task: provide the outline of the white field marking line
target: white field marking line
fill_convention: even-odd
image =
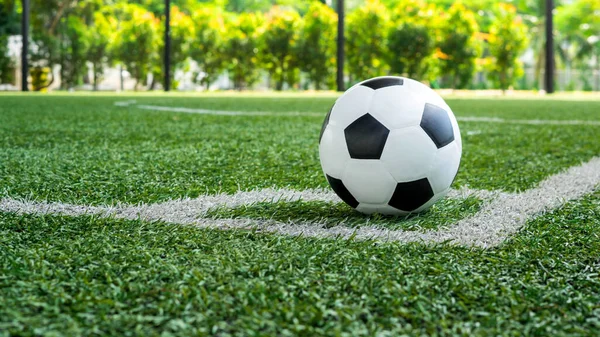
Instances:
[[[138,101],[134,100],[130,100],[126,101],[120,101],[114,102],[114,104],[115,106],[126,107],[130,105],[134,104]]]
[[[129,101],[119,101],[114,103],[114,105],[124,107],[132,105],[137,108],[146,110],[165,111],[199,114],[233,116],[309,116],[324,117],[326,113],[310,112],[283,112],[279,113],[271,112],[232,111],[224,110],[215,110],[191,108],[148,105],[137,105],[134,99]],[[470,122],[480,122],[495,123],[514,124],[537,125],[585,125],[600,126],[600,121],[590,120],[541,120],[537,119],[533,120],[507,119],[491,117],[484,117],[467,116],[463,117],[457,117],[457,121]]]
[[[132,100],[130,101],[126,101],[114,102],[115,106],[127,107],[132,105],[136,108],[146,110],[161,111],[178,112],[194,114],[219,115],[226,116],[315,116],[324,117],[326,113],[304,112],[282,112],[280,113],[264,111],[240,111],[214,110],[193,108],[179,107],[175,107],[152,105],[135,105],[136,101]]]
[[[590,120],[541,120],[537,119],[533,120],[507,119],[491,117],[472,117],[467,116],[463,117],[457,117],[457,121],[470,122],[482,122],[495,123],[514,124],[537,125],[585,125],[600,126],[600,121]]]
[[[584,164],[570,168],[562,173],[552,176],[540,183],[538,187],[516,194],[500,193],[496,198],[486,205],[475,215],[460,221],[452,226],[437,230],[428,230],[424,232],[396,230],[374,227],[360,227],[355,229],[342,226],[328,228],[323,225],[319,226],[313,223],[284,223],[273,221],[255,221],[247,219],[225,219],[219,220],[201,219],[193,223],[201,227],[231,229],[241,229],[256,228],[262,231],[288,235],[321,238],[353,238],[359,240],[373,239],[383,241],[434,243],[450,243],[456,245],[489,248],[499,245],[522,228],[527,221],[592,192],[600,185],[600,157],[596,157]]]
[[[54,202],[42,202],[18,200],[9,198],[0,200],[0,211],[34,214],[57,214],[75,216],[88,214],[113,215],[129,219],[161,220],[167,222],[188,224],[205,217],[211,209],[222,208],[234,208],[245,205],[251,205],[262,202],[274,203],[278,202],[311,201],[319,201],[333,203],[342,202],[333,191],[322,189],[312,189],[301,191],[268,188],[259,190],[247,191],[241,191],[232,195],[228,194],[207,195],[192,199],[187,198],[152,204],[127,205],[119,204],[112,206],[93,206],[66,204]],[[484,200],[490,200],[496,197],[501,193],[465,188],[457,190],[451,190],[446,197],[457,199],[465,199],[471,196]]]
[[[526,221],[594,191],[600,184],[600,157],[596,157],[584,164],[570,168],[564,172],[552,176],[540,183],[538,187],[516,194],[469,190],[468,189],[450,192],[450,197],[466,197],[472,195],[485,198],[493,198],[489,203],[485,204],[478,213],[455,224],[438,230],[416,231],[391,230],[380,227],[370,226],[351,228],[340,225],[328,228],[323,224],[305,222],[301,223],[281,222],[269,220],[237,219],[212,219],[204,217],[209,209],[222,204],[229,207],[269,200],[273,201],[282,200],[303,200],[338,201],[334,194],[323,190],[295,191],[270,189],[238,193],[232,196],[222,195],[201,197],[196,199],[187,199],[151,205],[100,207],[54,203],[24,201],[7,198],[0,201],[0,211],[30,214],[50,214],[76,216],[89,214],[126,219],[140,219],[150,221],[163,221],[171,223],[194,225],[205,228],[222,229],[255,229],[265,232],[296,236],[323,238],[354,238],[358,240],[373,239],[383,241],[435,243],[447,242],[452,244],[485,248],[494,247],[502,243],[506,238],[520,230]]]
[[[528,219],[589,193],[600,183],[600,158],[594,158],[589,162],[548,178],[538,187],[519,194],[514,194],[466,189],[451,191],[448,196],[452,198],[464,198],[473,196],[490,201],[475,215],[443,229],[423,231],[423,232],[395,230],[372,226],[351,228],[340,225],[330,228],[318,223],[296,223],[247,219],[211,219],[204,217],[211,208],[222,206],[231,208],[242,205],[265,201],[275,202],[279,201],[314,200],[332,202],[339,201],[333,192],[326,190],[312,190],[302,191],[267,189],[237,193],[233,195],[204,196],[194,199],[186,199],[148,205],[100,207],[2,199],[0,203],[0,211],[33,214],[54,214],[76,216],[88,214],[127,219],[136,219],[193,225],[206,228],[233,229],[249,229],[254,228],[265,232],[312,237],[371,239],[387,241],[435,243],[446,242],[467,246],[490,247],[497,246],[510,235],[518,231]]]

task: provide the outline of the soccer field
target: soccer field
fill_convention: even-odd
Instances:
[[[446,98],[459,121],[463,143],[462,163],[450,195],[423,214],[404,217],[364,216],[340,201],[330,189],[319,165],[318,141],[323,119],[338,95],[147,95],[1,95],[0,103],[0,336],[72,335],[363,336],[436,335],[491,336],[596,335],[600,323],[600,98]]]

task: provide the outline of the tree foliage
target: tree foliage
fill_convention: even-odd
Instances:
[[[256,13],[243,13],[234,17],[232,21],[228,23],[227,28],[223,51],[223,55],[228,61],[228,70],[235,89],[239,90],[250,87],[259,80],[259,61],[258,56],[259,48],[262,48],[260,41],[261,31],[264,20],[263,15]]]
[[[297,47],[295,51],[299,58],[299,68],[306,73],[316,89],[321,89],[325,86],[330,87],[334,86],[335,76],[336,58],[337,16],[333,10],[326,6],[320,3],[315,1],[310,7],[305,15]]]
[[[475,19],[473,11],[468,10],[462,3],[458,2],[450,6],[449,10],[441,15],[440,29],[440,33],[437,44],[439,51],[438,55],[441,74],[448,77],[452,88],[463,88],[467,86],[475,71],[475,66],[476,60],[480,53],[480,48],[475,36],[479,28]]]
[[[527,34],[526,27],[520,18],[517,16],[515,6],[504,4],[498,4],[496,11],[496,18],[490,27],[489,48],[491,56],[491,61],[489,64],[489,75],[497,84],[503,90],[508,89],[523,72],[521,63],[518,58],[523,52],[527,44]]]
[[[295,53],[295,48],[298,42],[300,23],[300,17],[296,11],[292,10],[284,10],[277,6],[265,15],[265,25],[261,37],[263,49],[259,56],[264,65],[264,67],[275,80],[275,90],[282,90],[285,82],[292,86],[296,81],[294,70],[298,65],[297,53]]]
[[[202,72],[202,76],[195,76],[198,80],[208,88],[224,67],[225,61],[223,55],[225,55],[225,32],[226,30],[223,11],[215,7],[200,7],[192,13],[192,32],[193,36],[190,43],[190,57],[197,62]]]
[[[16,4],[12,1],[7,1],[4,3],[0,2],[0,84],[5,83],[14,83],[14,78],[15,64],[9,55],[8,44],[8,38],[10,35],[17,34],[19,30],[19,21],[16,12]]]
[[[109,53],[110,43],[114,37],[114,34],[111,25],[111,19],[114,21],[114,18],[109,17],[106,11],[96,11],[93,15],[93,20],[91,24],[87,29],[87,34],[85,34],[87,41],[88,50],[87,51],[87,60],[92,64],[93,84],[94,91],[98,89],[98,83],[102,78],[105,66],[109,61]],[[113,22],[112,27],[117,25]]]
[[[86,62],[88,58],[88,46],[89,38],[86,37],[89,33],[82,18],[70,15],[62,19],[67,23],[59,25],[59,34],[63,35],[59,38],[60,47],[59,60],[60,64],[61,86],[64,89],[69,89],[77,85],[86,70]]]
[[[592,55],[595,49],[600,50],[600,2],[593,0],[577,0],[569,4],[558,8],[555,18],[557,29],[562,42],[566,42],[566,46],[573,46],[574,53],[573,57],[583,60]]]
[[[386,41],[390,19],[388,9],[378,0],[367,0],[364,6],[358,8],[347,16],[347,30],[345,35],[349,37],[346,41],[346,51],[348,63],[348,71],[352,81],[363,80],[368,78],[387,74],[388,67],[385,61],[386,50],[384,41]]]
[[[421,0],[403,1],[397,6],[392,17],[392,24],[388,33],[387,46],[388,51],[387,60],[392,73],[403,75],[421,80],[427,80],[432,78],[435,73],[434,54],[435,47],[436,29],[435,19],[437,15],[435,6],[426,4]]]
[[[8,53],[9,53],[8,46],[8,35],[0,35],[0,84],[7,83],[13,83],[14,77],[14,70],[15,65],[13,61],[10,57]]]
[[[136,81],[135,87],[137,88],[140,82],[144,83],[152,70],[152,66],[156,64],[156,60],[161,59],[158,55],[161,44],[161,40],[159,34],[159,22],[153,14],[136,5],[121,5],[123,9],[123,17],[118,24],[117,32],[114,43],[113,52],[116,58],[124,65],[127,70]]]
[[[171,68],[189,71],[194,62],[198,64],[199,73],[193,77],[208,88],[221,74],[228,74],[235,89],[249,88],[260,79],[269,76],[275,89],[281,89],[286,85],[295,88],[301,77],[305,81],[301,87],[329,88],[334,85],[335,76],[337,21],[334,1],[304,0],[171,0]],[[485,37],[499,26],[494,0],[346,0],[346,72],[351,82],[389,73],[406,75],[424,81],[441,80],[443,85],[459,88],[465,87],[472,79]],[[102,76],[106,65],[123,64],[137,82],[144,84],[151,73],[153,80],[149,87],[162,78],[164,50],[164,0],[31,0],[31,47],[29,56],[38,90],[53,82],[52,69],[59,68],[64,89],[87,83],[88,66],[92,69],[94,89]],[[600,2],[592,0],[575,0],[561,4],[557,11],[557,50],[564,64],[572,65],[577,60],[580,67],[588,66],[600,52],[598,17]],[[514,0],[516,14],[530,30],[534,50],[541,46],[540,31],[544,9],[544,0]],[[0,33],[9,28],[10,34],[18,34],[19,0],[0,0]],[[508,48],[505,53],[514,51],[512,43],[492,34],[488,48]],[[0,51],[0,80],[15,65]],[[0,36],[0,50],[6,43],[6,34]],[[500,76],[497,68],[490,78]],[[504,47],[493,44],[504,43]]]
[[[181,11],[179,7],[172,5],[170,13],[170,35],[171,39],[170,60],[170,68],[174,70],[170,72],[170,81],[173,81],[176,69],[184,69],[186,62],[190,56],[191,48],[194,36],[194,25],[190,16]],[[160,25],[159,33],[164,37],[164,25]],[[154,74],[157,78],[162,72],[162,67],[160,67],[160,72],[155,70]],[[164,56],[164,52],[160,53],[161,61]],[[164,50],[164,45],[160,50],[160,52]]]

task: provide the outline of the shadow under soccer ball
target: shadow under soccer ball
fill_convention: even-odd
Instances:
[[[319,140],[319,156],[322,169],[331,187],[342,200],[360,212],[367,214],[404,215],[424,211],[447,194],[459,168],[462,150],[460,131],[454,114],[442,97],[425,85],[417,81],[402,77],[384,76],[366,80],[353,86],[337,99],[324,121]]]

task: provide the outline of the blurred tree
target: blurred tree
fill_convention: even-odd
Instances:
[[[170,73],[170,82],[173,84],[172,87],[177,88],[177,83],[174,83],[175,70],[180,69],[184,69],[186,62],[190,56],[191,46],[194,33],[193,29],[194,25],[192,19],[177,6],[171,6],[170,21],[170,34],[171,38],[170,61],[170,68],[172,69]],[[155,84],[163,77],[164,52],[164,20],[164,16],[158,24],[157,30],[160,41],[158,47],[158,51],[155,56],[159,58],[153,62],[152,70],[153,78],[150,89],[154,89]]]
[[[54,77],[51,70],[55,65],[60,64],[61,58],[61,42],[58,27],[61,22],[65,23],[67,20],[62,20],[77,4],[77,0],[31,0],[30,6],[35,9],[30,12],[30,31],[31,29],[30,40],[36,48],[29,48],[29,61],[31,65],[30,73],[32,77],[32,85],[34,91],[39,91],[51,85],[54,81]]]
[[[113,51],[116,59],[120,61],[135,80],[136,91],[140,82],[145,82],[153,67],[161,57],[158,55],[161,44],[161,39],[159,28],[160,22],[156,19],[154,15],[138,5],[128,5],[122,4],[125,16],[120,19],[118,30],[115,38]]]
[[[495,4],[497,4],[499,0],[461,0],[462,4],[471,11],[475,13],[476,20],[482,32],[487,32],[491,24],[492,18],[491,12]],[[447,11],[451,6],[457,2],[456,0],[427,0],[426,3],[429,6],[433,6],[441,8],[443,11]],[[382,0],[383,3],[392,10],[396,10],[406,4],[412,2],[409,0]]]
[[[279,6],[297,10],[301,14],[305,13],[308,9],[311,3],[316,1],[321,2],[320,0],[215,0],[214,4],[223,4],[226,10],[238,13],[259,11],[264,12],[268,12],[274,6]]]
[[[93,90],[98,90],[98,84],[101,79],[104,72],[104,68],[109,60],[109,53],[110,43],[114,38],[114,34],[109,20],[116,20],[113,18],[107,17],[107,12],[98,10],[93,15],[93,22],[90,24],[84,37],[87,38],[87,47],[88,45],[87,60],[92,64],[93,84]]]
[[[14,84],[15,63],[9,55],[8,40],[8,35],[0,35],[0,84],[10,83]]]
[[[391,29],[387,43],[389,51],[388,62],[392,72],[401,75],[416,79],[423,80],[431,62],[426,61],[432,54],[434,50],[434,42],[427,27],[410,21],[400,23],[395,27]]]
[[[176,5],[171,8],[171,23],[170,21],[171,29],[171,47],[173,67],[180,66],[189,57],[190,47],[193,35],[193,23],[190,17],[181,11]]]
[[[299,37],[298,31],[301,23],[301,18],[295,10],[285,10],[275,5],[265,16],[265,24],[263,32],[261,36],[262,43],[262,47],[259,52],[259,57],[269,74],[275,81],[275,89],[279,91],[283,89],[284,83],[288,83],[291,87],[296,83],[297,77],[295,74],[298,63],[297,53],[293,53]]]
[[[260,46],[260,37],[264,19],[262,15],[257,13],[242,13],[233,18],[233,20],[227,24],[227,30],[224,43],[223,56],[227,61],[229,74],[234,84],[234,88],[238,90],[250,87],[259,80],[259,67],[258,54]]]
[[[489,63],[489,75],[500,88],[504,91],[510,87],[518,77],[522,76],[523,72],[521,63],[518,58],[524,51],[527,45],[527,34],[526,27],[519,16],[516,13],[516,8],[511,5],[501,3],[497,5],[495,20],[490,28],[489,47],[491,55],[491,59]]]
[[[33,83],[36,83],[33,90],[41,90],[52,84],[54,80],[52,69],[57,65],[61,66],[62,86],[67,87],[76,84],[80,79],[81,75],[85,73],[86,64],[82,59],[85,53],[85,47],[86,39],[79,37],[85,34],[84,26],[90,22],[95,8],[99,7],[101,0],[31,0],[30,39],[34,48],[29,49],[29,59],[32,66],[31,74]],[[4,0],[5,4],[14,0]]]
[[[14,83],[15,63],[8,53],[9,53],[8,44],[9,36],[20,33],[19,20],[17,13],[15,0],[6,0],[0,3],[0,83]]]
[[[66,90],[78,85],[86,69],[86,62],[88,58],[88,44],[89,38],[86,36],[88,32],[82,18],[72,15],[61,19],[65,21],[64,25],[60,24],[58,28],[60,36],[59,40],[60,48],[59,56],[61,83],[61,88]]]
[[[351,82],[358,81],[373,77],[387,74],[388,70],[388,66],[384,60],[386,56],[386,50],[385,43],[389,29],[389,16],[388,9],[378,0],[367,0],[365,4],[352,12],[348,15],[346,36],[348,36],[346,43],[346,52],[348,63],[348,69]]]
[[[337,33],[336,29],[337,21],[337,15],[332,9],[316,1],[310,7],[304,17],[299,40],[295,51],[299,58],[300,70],[307,73],[310,80],[317,90],[327,87],[331,87],[335,84],[336,48],[335,44]]]
[[[139,5],[152,13],[156,17],[163,17],[165,13],[165,0],[102,0],[100,1],[111,2],[129,4],[135,4]],[[198,8],[205,6],[206,4],[211,5],[216,3],[221,6],[224,6],[225,0],[171,0],[171,6],[175,6],[179,8],[179,10],[189,15],[192,12]]]
[[[14,35],[20,33],[20,17],[17,10],[18,8],[17,0],[0,0],[0,35]]]
[[[192,13],[193,34],[190,46],[190,55],[193,60],[197,62],[202,72],[201,77],[197,74],[194,78],[199,79],[200,83],[205,85],[208,91],[210,85],[218,75],[223,70],[225,62],[224,51],[224,36],[225,32],[224,13],[220,8],[206,6],[197,9]]]
[[[542,71],[545,67],[546,61],[545,44],[546,40],[545,27],[546,22],[545,18],[546,4],[546,0],[514,0],[513,3],[517,9],[517,13],[520,13],[529,35],[529,47],[533,50],[535,59],[535,66],[534,64],[536,82],[535,86],[539,86],[539,83],[543,83]],[[554,0],[555,6],[558,6],[564,1],[558,0]],[[556,51],[559,52],[559,44],[554,45]],[[565,1],[569,2],[570,0]]]
[[[561,59],[565,64],[567,69],[567,77],[569,80],[571,66],[576,64],[583,69],[589,69],[592,58],[595,54],[596,64],[595,69],[600,73],[600,2],[593,0],[577,0],[573,2],[557,8],[557,13],[555,18],[558,35],[558,41],[559,55]],[[600,79],[598,79],[599,83],[595,84],[596,89],[600,88]],[[587,81],[587,75],[584,75],[583,82]]]
[[[441,14],[441,25],[437,43],[439,50],[437,54],[440,61],[440,70],[441,74],[449,79],[451,88],[462,88],[466,87],[472,78],[475,70],[475,62],[480,52],[480,46],[475,36],[478,31],[478,26],[473,12],[469,10],[461,3],[457,2],[451,6],[447,12]]]
[[[396,5],[392,17],[392,24],[388,34],[387,45],[388,52],[387,56],[387,60],[392,72],[397,74],[406,76],[420,80],[434,79],[436,66],[433,54],[435,47],[436,22],[437,11],[434,5],[428,5],[422,0],[409,0]]]

